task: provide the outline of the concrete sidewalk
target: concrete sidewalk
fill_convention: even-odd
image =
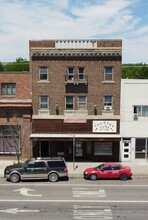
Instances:
[[[83,172],[86,168],[90,167],[94,167],[101,163],[102,162],[97,163],[91,162],[77,162],[73,163],[71,162],[67,162],[68,172],[69,172],[69,176],[83,176]],[[145,162],[127,162],[119,163],[125,166],[130,166],[132,170],[133,176],[147,176],[148,178],[148,162],[144,161]],[[7,165],[11,165],[17,162],[14,160],[0,160],[0,177],[3,177],[4,170]]]

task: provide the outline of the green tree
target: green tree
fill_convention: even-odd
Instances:
[[[123,64],[122,67],[122,78],[137,79],[148,79],[148,65],[146,64],[139,63],[135,64]]]
[[[7,63],[4,67],[3,65],[3,71],[7,72],[12,71],[29,71],[29,61],[27,61],[27,60],[20,57],[18,58],[17,58],[15,62],[11,62]]]
[[[3,71],[3,66],[1,62],[0,63],[0,71]]]

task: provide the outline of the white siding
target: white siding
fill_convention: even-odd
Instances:
[[[130,79],[122,79],[121,82],[121,125],[120,123],[121,129],[121,137],[148,137],[148,117],[138,117],[138,120],[134,120],[133,117],[133,106],[136,105],[148,105],[148,80]]]

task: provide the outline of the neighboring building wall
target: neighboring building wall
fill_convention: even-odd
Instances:
[[[120,133],[119,129],[120,125],[120,91],[121,69],[122,45],[122,40],[50,40],[42,41],[30,41],[30,68],[32,75],[32,90],[33,94],[32,98],[33,104],[33,131],[31,137],[34,137],[34,133],[38,134],[39,146],[44,140],[44,147],[45,145],[45,141],[49,142],[47,148],[52,146],[51,134],[54,133],[57,138],[55,141],[61,141],[61,135],[64,134],[67,141],[68,139],[67,134],[71,133],[74,135],[81,134],[82,137],[81,142],[88,142],[88,138],[97,138],[105,142],[110,140],[119,142]],[[107,130],[95,132],[93,130],[93,123],[96,119],[100,123],[105,123],[104,130],[111,121],[112,125],[116,127],[115,131]],[[65,101],[67,96],[73,97],[74,102],[72,109],[66,109],[66,105]],[[86,108],[79,109],[78,104],[78,98],[86,96]],[[44,96],[48,98],[48,103],[46,103],[46,108],[40,108],[40,97]],[[84,79],[78,79],[79,71],[79,67],[83,73],[84,69]],[[69,67],[73,73],[73,77],[70,78],[69,73]],[[45,138],[44,134],[49,134],[49,138]],[[70,146],[72,143],[74,139],[70,138]],[[104,101],[105,97],[107,102],[105,107]],[[83,150],[89,149],[90,148],[85,146]],[[88,134],[87,138],[82,134]],[[58,147],[55,142],[54,148]],[[50,149],[47,154],[51,155]],[[41,78],[40,71],[43,71]],[[45,126],[45,124],[51,125],[53,126]],[[66,150],[64,150],[64,155],[66,154]]]
[[[147,160],[148,144],[147,137],[148,139],[148,84],[148,80],[132,79],[122,79],[121,82],[121,135],[122,139],[121,146],[121,151],[122,155],[121,156],[123,161],[145,160]]]
[[[31,124],[32,106],[32,97],[31,80],[31,76],[29,72],[0,72],[0,129],[0,159],[7,158],[16,158],[16,151],[19,149],[21,159],[30,157],[31,155],[30,142]]]

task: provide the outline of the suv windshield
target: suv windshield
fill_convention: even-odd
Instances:
[[[31,160],[27,160],[23,163],[22,164],[21,166],[25,168],[29,166],[27,165],[31,164],[28,162],[31,162]],[[32,160],[32,162],[33,162],[33,161]]]

